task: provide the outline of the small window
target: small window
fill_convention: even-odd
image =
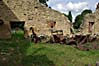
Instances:
[[[36,5],[34,8],[38,8]]]

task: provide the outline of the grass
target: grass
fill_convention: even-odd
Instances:
[[[24,39],[22,34],[20,33],[16,33],[15,35],[14,33],[12,39],[8,40],[1,40],[0,43],[0,66],[86,66],[88,64],[92,64],[90,65],[95,66],[95,64],[98,60],[99,62],[99,50],[83,51],[81,51],[71,46],[66,45],[54,44],[46,44],[38,43],[40,44],[35,44]]]

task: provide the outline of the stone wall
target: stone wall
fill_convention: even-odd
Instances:
[[[6,3],[1,0],[0,1],[0,20],[1,20],[5,23],[1,25],[0,26],[0,39],[4,39],[11,38],[11,31],[9,22],[12,20],[18,20],[18,19],[11,9],[5,4]]]
[[[91,33],[89,31],[89,22],[94,22],[93,26],[92,27],[92,34],[99,34],[99,9],[98,7],[94,13],[85,15],[84,20],[84,22],[82,26],[83,27],[82,32],[82,33],[87,34]],[[98,3],[98,5],[99,5],[99,4]]]
[[[11,37],[10,29],[8,25],[6,24],[2,25],[0,25],[0,39],[10,39]]]
[[[5,5],[1,8],[3,9],[1,13],[0,11],[0,16],[8,23],[11,21],[25,21],[25,28],[29,29],[31,26],[34,27],[35,32],[38,34],[43,34],[50,35],[50,27],[48,26],[48,22],[55,21],[56,23],[55,27],[54,28],[54,29],[59,30],[63,30],[64,34],[64,35],[69,34],[70,34],[70,26],[68,18],[67,18],[62,14],[56,11],[44,6],[43,4],[39,3],[39,1],[37,0],[3,0],[3,2],[1,2]],[[2,6],[0,3],[0,7]]]

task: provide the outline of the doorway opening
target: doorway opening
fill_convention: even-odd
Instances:
[[[18,37],[24,37],[24,27],[25,21],[10,21],[11,33],[13,36]]]
[[[89,32],[92,33],[94,29],[94,22],[89,22]]]

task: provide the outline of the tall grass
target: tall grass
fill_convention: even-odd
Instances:
[[[95,66],[95,64],[98,60],[99,62],[99,50],[85,51],[81,51],[71,46],[66,45],[54,44],[44,44],[40,43],[36,44],[28,41],[24,39],[23,34],[23,32],[18,32],[11,35],[13,36],[11,40],[6,40],[0,41],[0,66],[84,66],[90,64],[93,66]]]

